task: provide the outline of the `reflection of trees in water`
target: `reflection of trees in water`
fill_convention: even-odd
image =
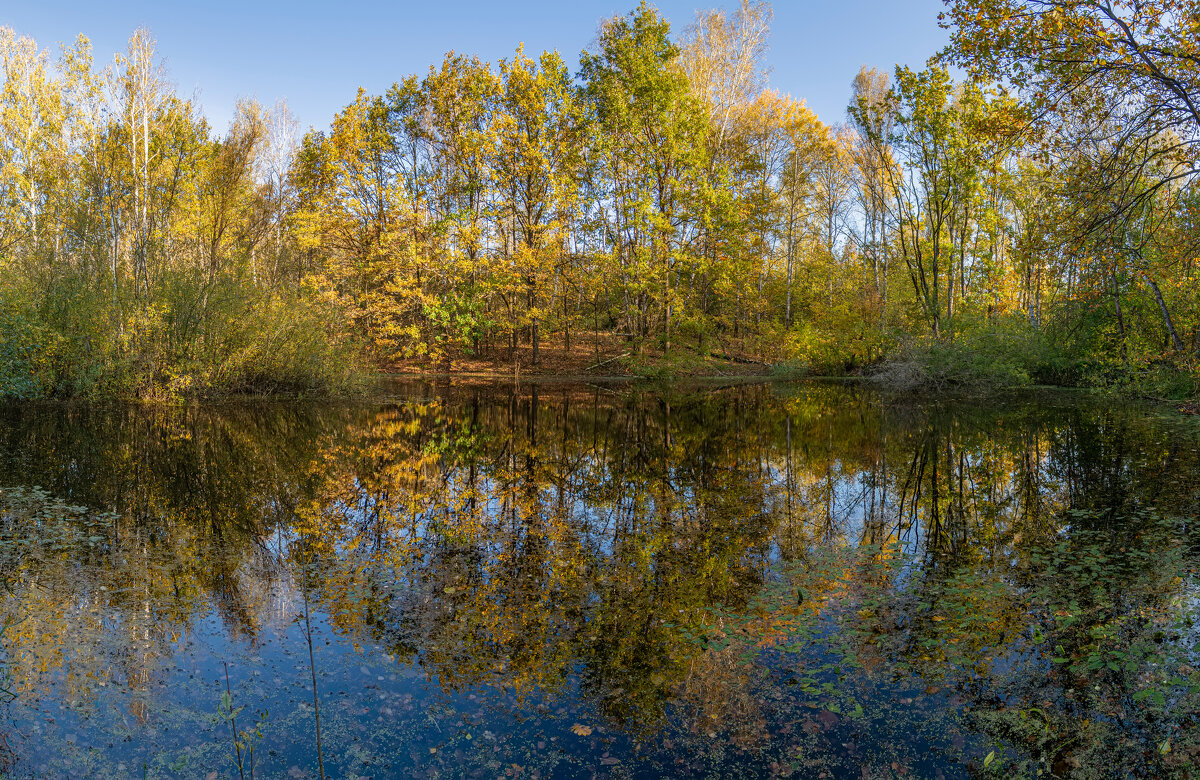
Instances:
[[[450,398],[437,407],[391,410],[355,440],[327,484],[337,499],[312,503],[313,533],[335,549],[370,550],[370,565],[400,578],[383,621],[365,605],[327,603],[348,631],[368,629],[404,647],[444,683],[455,687],[495,681],[523,693],[557,688],[577,668],[586,692],[600,700],[613,718],[660,710],[679,680],[687,680],[700,651],[670,627],[700,620],[705,607],[718,602],[737,610],[757,591],[772,555],[800,561],[815,544],[897,543],[926,557],[928,572],[980,560],[1012,545],[1050,538],[1059,528],[1058,513],[1083,491],[1100,503],[1098,489],[1076,485],[1086,470],[1062,466],[1072,458],[1106,457],[1109,451],[1094,445],[1062,449],[1061,438],[1088,424],[1071,409],[985,412],[879,408],[870,397],[832,388],[781,401],[761,387],[680,399],[549,392]],[[1110,464],[1103,489],[1118,500],[1156,490],[1162,464],[1144,459],[1142,470]],[[1100,423],[1113,429],[1074,435],[1105,441],[1115,435],[1150,444],[1152,431],[1127,431],[1137,418],[1132,415]],[[997,633],[978,635],[978,643],[1002,638],[1008,617],[996,612]],[[364,507],[356,516],[328,512],[329,505]],[[1176,459],[1172,468],[1195,468]]]
[[[26,695],[50,690],[65,702],[86,703],[100,684],[142,691],[175,652],[175,644],[211,606],[233,636],[253,637],[271,613],[278,573],[262,553],[262,539],[285,515],[279,510],[302,491],[300,466],[316,455],[314,442],[340,425],[336,415],[316,415],[313,410],[246,407],[170,410],[124,407],[100,410],[73,406],[7,407],[0,435],[0,472],[6,485],[45,485],[52,497],[16,506],[6,501],[0,538],[15,592],[5,609],[22,619],[13,635],[14,677]],[[140,720],[146,716],[144,699],[131,698],[131,715]],[[91,511],[69,511],[63,503],[87,506]]]
[[[329,491],[310,504],[300,525],[334,558],[337,550],[359,550],[356,564],[393,575],[402,584],[388,608],[396,618],[385,629],[397,644],[420,650],[420,661],[451,687],[498,681],[520,693],[557,689],[580,662],[584,687],[611,702],[611,714],[625,718],[638,701],[659,709],[689,652],[661,621],[669,606],[689,613],[716,600],[743,600],[756,589],[769,543],[763,463],[745,419],[728,420],[722,407],[688,409],[683,417],[668,404],[640,399],[615,405],[601,398],[513,396],[495,403],[472,399],[459,407],[393,409],[356,440],[341,462],[345,471],[328,474]],[[340,604],[332,609],[349,631],[371,623],[366,610]]]
[[[153,677],[175,641],[210,605],[231,635],[252,642],[264,626],[291,619],[292,563],[318,559],[313,597],[338,630],[419,663],[449,689],[490,682],[523,696],[558,693],[572,676],[612,719],[644,725],[678,692],[711,721],[759,723],[742,674],[677,628],[699,625],[714,603],[738,610],[755,597],[774,559],[802,564],[816,547],[843,545],[897,546],[919,555],[931,584],[947,571],[1060,533],[1064,508],[1156,503],[1166,511],[1195,512],[1195,496],[1171,483],[1196,477],[1196,456],[1134,412],[1031,403],[993,409],[889,406],[870,394],[830,385],[783,392],[762,385],[676,395],[550,385],[510,390],[454,390],[430,402],[380,406],[246,405],[170,410],[9,410],[0,437],[0,464],[6,484],[44,485],[60,499],[116,514],[103,529],[69,538],[59,549],[25,549],[14,559],[15,589],[8,609],[30,618],[12,640],[20,649],[18,676],[28,691],[59,669],[54,696],[84,699],[95,678],[138,690]],[[894,606],[874,613],[880,631],[897,618]],[[1004,642],[1004,616],[996,614],[998,631],[979,640]],[[82,516],[66,514],[50,521],[81,528]],[[23,535],[8,512],[4,538]]]

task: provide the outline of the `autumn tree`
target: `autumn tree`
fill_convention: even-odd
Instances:
[[[1070,120],[1081,113],[1112,116],[1113,121],[1105,124],[1106,143],[1098,144],[1093,186],[1097,192],[1120,184],[1124,176],[1119,151],[1137,145],[1142,163],[1161,162],[1153,176],[1157,185],[1190,178],[1195,174],[1200,131],[1200,41],[1195,32],[1200,5],[1192,0],[1137,2],[1077,2],[1070,0],[950,0],[944,19],[952,34],[951,60],[979,78],[1006,80],[1030,101],[1036,116],[1055,123],[1069,134],[1077,126]],[[1119,218],[1151,192],[1130,192],[1097,218]],[[1169,144],[1159,142],[1165,132],[1173,139]]]
[[[881,299],[881,310],[886,311],[888,268],[885,246],[889,225],[887,203],[888,193],[887,186],[891,167],[895,164],[888,144],[895,119],[893,105],[889,99],[890,83],[888,73],[864,66],[852,82],[851,102],[848,111],[856,137],[850,152],[859,174],[857,184],[862,213],[861,236],[858,240],[860,251],[869,264],[876,293]]]
[[[495,120],[498,147],[495,169],[498,228],[503,254],[519,286],[504,291],[511,317],[519,311],[529,330],[533,364],[539,362],[540,324],[554,309],[554,297],[568,298],[567,285],[579,283],[572,275],[568,255],[568,223],[576,216],[580,169],[577,96],[566,66],[557,53],[545,53],[535,62],[519,47],[513,59],[500,62],[502,94]],[[562,318],[569,335],[569,317]]]
[[[669,24],[644,2],[628,16],[607,20],[601,27],[595,51],[582,53],[581,68],[585,98],[594,117],[591,157],[599,200],[609,215],[606,229],[620,282],[625,326],[632,330],[639,343],[653,332],[662,332],[664,345],[669,349],[682,266],[690,257],[688,238],[694,227],[694,212],[687,208],[689,195],[694,191],[695,173],[702,168],[704,118],[677,63],[680,49],[669,38]]]

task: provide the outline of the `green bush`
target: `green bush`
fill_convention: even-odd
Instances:
[[[895,341],[891,329],[883,327],[877,322],[843,313],[842,317],[836,321],[820,325],[800,320],[777,338],[781,354],[780,364],[803,369],[811,375],[840,376],[859,373],[877,360]]]
[[[879,365],[872,374],[873,381],[883,386],[900,391],[942,391],[954,389],[975,392],[1037,384],[1076,385],[1085,377],[1089,362],[1077,354],[1070,343],[1054,332],[1033,327],[1023,318],[1014,316],[1009,318],[992,318],[986,321],[957,323],[959,331],[951,338],[908,341]]]
[[[340,393],[355,389],[362,377],[361,349],[342,327],[347,319],[334,300],[308,287],[297,290],[263,290],[232,273],[211,279],[201,272],[187,270],[165,273],[147,294],[139,298],[98,289],[66,273],[47,284],[36,285],[11,275],[0,286],[0,396],[14,398],[67,397],[129,397],[163,399],[242,393]]]
[[[41,324],[31,310],[28,297],[18,290],[4,289],[0,291],[0,397],[24,399],[44,396],[53,382],[51,366],[56,346],[55,334]]]
[[[781,362],[773,364],[770,368],[769,374],[772,378],[779,379],[800,379],[809,376],[809,366],[805,363],[793,360],[786,360]]]

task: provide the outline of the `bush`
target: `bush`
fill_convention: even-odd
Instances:
[[[955,390],[969,392],[979,392],[1038,384],[1075,385],[1086,375],[1087,361],[1075,355],[1066,341],[1030,325],[1022,317],[960,323],[960,330],[953,339],[909,341],[876,368],[871,375],[874,382],[887,388],[906,392]]]
[[[240,393],[337,393],[355,389],[362,376],[359,346],[346,333],[347,318],[335,299],[308,285],[298,290],[263,290],[231,273],[211,280],[199,271],[166,272],[145,297],[115,296],[67,274],[41,287],[10,276],[0,287],[0,396],[12,398],[67,397],[128,397],[163,399]]]
[[[806,322],[799,322],[777,339],[782,345],[783,358],[780,362],[796,369],[803,366],[805,371],[813,375],[840,376],[859,372],[879,357],[893,339],[891,333],[875,322],[860,318],[844,317],[837,322],[821,326]]]
[[[809,376],[809,366],[804,363],[792,360],[788,360],[773,364],[770,368],[769,374],[772,378],[779,379],[801,379]]]
[[[1133,361],[1110,360],[1096,363],[1089,372],[1087,379],[1089,385],[1120,395],[1175,400],[1194,398],[1200,396],[1200,366],[1193,357],[1174,356],[1170,358],[1149,359],[1143,358]]]
[[[241,301],[210,325],[196,357],[183,364],[178,387],[171,390],[208,395],[235,392],[271,393],[284,392],[335,392],[351,387],[361,374],[353,343],[337,331],[338,313],[336,305],[302,293],[269,293]]]
[[[4,289],[0,291],[0,397],[24,399],[42,397],[53,382],[52,360],[57,340],[53,334],[32,316],[28,296],[17,290]]]

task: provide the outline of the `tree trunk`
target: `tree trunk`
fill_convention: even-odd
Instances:
[[[1121,302],[1119,284],[1116,266],[1114,265],[1111,274],[1113,295],[1115,314],[1117,319],[1119,340],[1121,357],[1124,362],[1127,359],[1125,326]]]
[[[1151,288],[1164,320],[1172,346],[1177,352],[1182,352],[1184,347],[1180,338],[1178,335],[1169,310],[1158,286],[1147,274],[1145,279]]]

